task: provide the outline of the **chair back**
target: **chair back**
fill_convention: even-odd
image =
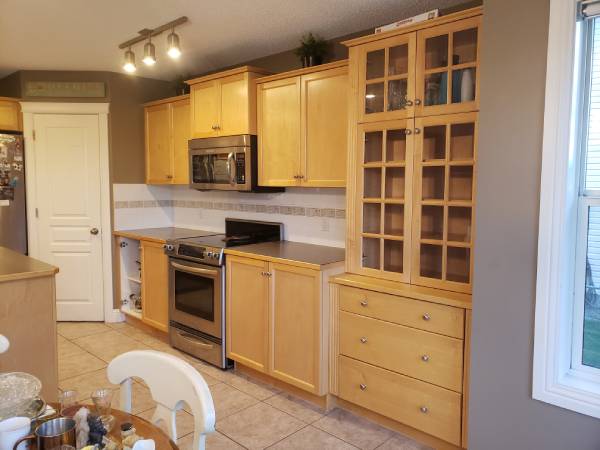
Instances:
[[[146,383],[157,406],[152,421],[155,425],[163,420],[167,426],[170,436],[174,442],[177,438],[176,424],[175,420],[177,411],[183,408],[184,402],[188,404],[194,417],[194,450],[204,450],[206,434],[214,432],[215,418],[215,409],[209,388],[201,374],[187,362],[173,355],[151,350],[137,350],[124,353],[113,359],[108,365],[107,373],[110,383],[121,385],[121,408],[131,414],[131,381],[133,377],[138,377]]]

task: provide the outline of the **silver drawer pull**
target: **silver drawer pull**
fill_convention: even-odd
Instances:
[[[429,410],[428,407],[424,406],[421,406],[420,409],[420,411],[424,414],[428,413]]]
[[[428,313],[424,313],[422,317],[424,321],[428,321],[432,318],[431,317]]]
[[[367,338],[365,337],[361,337],[360,340],[360,342],[364,344],[367,343]]]
[[[431,358],[427,355],[425,354],[421,356],[422,361],[424,362],[428,362],[430,359]]]
[[[364,390],[362,391],[366,390],[367,387],[366,384],[362,384],[362,382],[359,386],[361,390]]]
[[[362,307],[366,307],[368,304],[368,302],[366,298],[364,301],[363,299],[360,303],[360,304]]]
[[[204,343],[194,336],[190,334],[177,331],[177,335],[184,340],[192,344],[209,350],[213,349],[214,346],[212,344]]]

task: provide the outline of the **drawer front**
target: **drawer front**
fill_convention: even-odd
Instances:
[[[448,306],[397,296],[346,286],[339,286],[339,305],[342,310],[408,326],[461,339],[464,335],[464,309]]]
[[[339,311],[339,343],[340,353],[361,361],[459,392],[462,392],[463,351],[463,341],[461,340],[410,328],[346,312]]]
[[[430,434],[460,447],[461,427],[461,394],[360,362],[343,356],[339,356],[339,396],[343,399]]]

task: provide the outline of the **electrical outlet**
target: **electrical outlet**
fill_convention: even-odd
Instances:
[[[329,227],[329,220],[326,218],[322,218],[321,221],[321,231],[326,232],[328,232],[330,228]]]

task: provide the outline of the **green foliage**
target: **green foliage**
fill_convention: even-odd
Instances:
[[[299,46],[295,51],[295,53],[299,58],[311,56],[316,57],[323,57],[327,54],[328,50],[328,43],[322,37],[316,36],[311,32],[303,36]]]

